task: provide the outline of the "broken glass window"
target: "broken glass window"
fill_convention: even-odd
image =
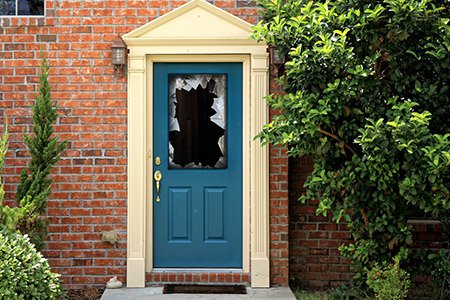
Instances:
[[[174,74],[169,76],[169,168],[227,168],[226,149],[226,113],[225,109],[226,103],[226,74]]]

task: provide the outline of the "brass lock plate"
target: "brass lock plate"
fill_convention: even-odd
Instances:
[[[155,158],[155,165],[159,166],[161,163],[161,159],[159,156]]]

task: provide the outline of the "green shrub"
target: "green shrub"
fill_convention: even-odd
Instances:
[[[1,172],[3,168],[6,154],[8,147],[8,128],[5,124],[5,129],[2,137],[0,141],[0,225],[12,232],[14,232],[20,229],[19,224],[25,222],[31,223],[32,220],[36,220],[40,218],[40,215],[35,213],[36,209],[34,201],[30,201],[30,196],[24,197],[17,207],[11,207],[3,205],[4,195],[4,190],[3,183],[1,179]],[[42,246],[43,242],[38,245]]]
[[[294,293],[297,300],[328,300],[330,299],[326,293],[322,292],[309,292],[301,290],[294,291]]]
[[[19,233],[13,233],[2,226],[0,229],[0,299],[60,299],[65,297],[59,282],[58,275],[51,272],[50,267],[46,259],[35,248],[26,235],[24,236]]]
[[[22,201],[20,206],[16,207],[3,206],[4,192],[3,184],[0,179],[0,299],[58,299],[65,298],[58,280],[59,275],[55,274],[50,271],[50,267],[46,259],[36,250],[35,245],[31,242],[27,235],[24,236],[19,233],[14,233],[17,229],[17,225],[24,219],[40,218],[34,213],[35,207],[33,201]],[[8,129],[6,125],[4,132],[0,142],[0,174],[3,167],[8,145]]]
[[[51,91],[48,79],[49,73],[49,65],[43,57],[40,76],[39,92],[33,107],[33,135],[24,135],[24,139],[31,156],[28,167],[22,170],[16,195],[17,207],[2,207],[3,193],[0,194],[0,223],[6,226],[13,231],[19,230],[23,234],[27,234],[38,250],[43,248],[48,232],[48,220],[42,216],[46,213],[47,205],[47,199],[51,192],[51,185],[53,181],[50,177],[50,173],[54,165],[59,161],[61,153],[65,150],[67,141],[60,142],[58,136],[54,134],[54,130],[53,126],[56,121],[58,106],[56,106],[51,98]],[[7,148],[7,127],[6,127],[0,147],[1,167],[2,167]]]
[[[378,300],[399,300],[407,298],[408,291],[411,285],[409,273],[400,268],[400,256],[394,257],[394,263],[383,263],[381,267],[377,262],[372,269],[367,269],[367,277],[366,282],[369,287],[375,294],[375,298]]]
[[[354,285],[351,281],[351,283],[347,285],[343,285],[332,290],[330,294],[331,299],[336,300],[367,300],[371,299],[370,296],[371,293],[368,292],[367,289],[363,288],[360,286]]]
[[[342,254],[352,259],[361,283],[365,282],[364,267],[372,268],[376,263],[390,262],[400,251],[413,243],[412,227],[407,221],[419,211],[441,221],[450,216],[450,11],[446,0],[378,0],[366,1],[344,0],[259,0],[263,20],[254,28],[254,37],[278,49],[287,59],[284,75],[279,79],[286,94],[275,94],[266,98],[272,108],[282,112],[264,127],[259,137],[264,144],[285,145],[290,156],[309,156],[314,162],[314,170],[305,183],[306,193],[299,199],[303,202],[318,198],[317,214],[331,217],[336,222],[346,221],[354,241],[340,248]]]
[[[446,294],[450,293],[450,251],[445,249],[440,249],[438,252],[430,254],[428,257],[431,263],[431,274],[433,278],[433,282],[435,287],[439,290],[440,295],[440,299],[444,299],[445,295]]]

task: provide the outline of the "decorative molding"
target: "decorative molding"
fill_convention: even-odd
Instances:
[[[145,246],[146,232],[144,224],[146,219],[145,200],[146,199],[145,178],[140,174],[145,174],[146,170],[145,155],[145,142],[146,128],[142,125],[145,120],[145,104],[146,106],[145,96],[146,86],[144,73],[145,61],[145,57],[129,57],[129,67],[133,66],[136,68],[129,68],[128,83],[128,186],[127,190],[128,196],[127,223],[127,283],[128,287],[140,287],[145,285],[145,252]]]
[[[255,54],[266,55],[266,45],[261,43],[253,45],[231,45],[227,44],[217,45],[183,45],[182,43],[178,43],[167,45],[138,45],[128,44],[129,40],[124,40],[129,47],[130,55],[135,55],[140,56],[149,54],[160,55],[178,55],[182,54],[189,55],[202,55],[213,54],[213,53],[225,55],[248,54]]]
[[[145,55],[129,55],[128,58],[128,71],[131,72],[141,72],[145,71]]]
[[[251,152],[252,161],[251,170],[251,189],[252,193],[251,210],[251,230],[252,234],[251,243],[251,264],[252,268],[251,277],[252,287],[266,287],[270,286],[270,262],[269,239],[269,173],[268,146],[262,146],[258,140],[252,141]],[[254,136],[261,131],[263,125],[267,123],[269,119],[268,109],[266,104],[264,98],[268,93],[268,54],[264,55],[252,55],[252,91],[251,104],[253,115],[251,132]]]
[[[124,40],[125,39],[139,38],[155,29],[160,27],[169,22],[197,8],[200,8],[235,26],[250,33],[252,32],[252,27],[253,25],[211,4],[206,1],[202,0],[193,0],[166,14],[134,30],[123,36]]]
[[[194,45],[201,46],[230,46],[234,45],[238,46],[249,45],[255,45],[259,44],[257,41],[249,39],[244,40],[238,37],[222,37],[220,38],[205,38],[201,39],[197,38],[168,38],[163,40],[156,38],[126,38],[128,46],[166,46],[170,45],[183,46],[190,46]]]
[[[153,142],[152,137],[153,111],[153,62],[242,62],[243,66],[243,248],[243,273],[252,272],[252,287],[270,287],[269,268],[269,186],[268,149],[252,139],[268,119],[267,108],[263,98],[268,93],[268,68],[267,45],[250,40],[251,28],[250,24],[202,0],[194,0],[173,11],[127,34],[123,38],[130,49],[128,71],[128,230],[127,287],[145,287],[145,271],[152,271],[153,266],[152,257],[153,246],[152,241],[152,195],[152,166],[151,159]],[[193,39],[149,39],[142,36],[148,32],[198,7],[235,26],[225,26],[227,38],[206,36]],[[247,31],[248,35],[240,37],[243,29]]]

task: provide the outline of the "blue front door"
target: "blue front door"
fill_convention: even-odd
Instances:
[[[153,129],[153,170],[161,173],[162,177],[157,191],[157,181],[153,181],[154,188],[153,206],[154,268],[242,268],[242,63],[154,63],[154,89],[153,109],[154,118]]]

